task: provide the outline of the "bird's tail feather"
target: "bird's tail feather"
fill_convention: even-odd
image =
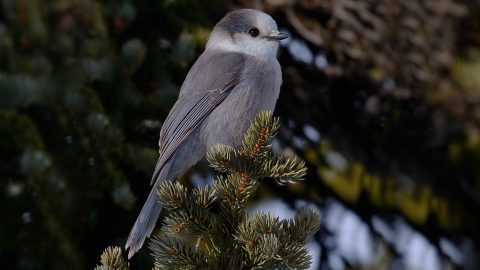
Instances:
[[[143,207],[130,233],[124,249],[129,249],[128,256],[129,259],[141,248],[146,238],[150,236],[153,230],[158,219],[160,213],[163,207],[157,200],[156,191],[154,187],[148,197],[146,202]]]
[[[161,182],[165,181],[170,167],[169,161],[161,170],[158,175],[150,193],[130,233],[125,246],[125,250],[129,249],[128,258],[130,259],[142,246],[146,238],[150,236],[159,217],[162,207],[161,203],[157,200],[157,196],[156,192],[158,187]]]

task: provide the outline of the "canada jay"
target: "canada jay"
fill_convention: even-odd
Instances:
[[[181,176],[201,159],[210,147],[217,144],[227,144],[235,147],[240,145],[244,134],[254,117],[261,111],[274,109],[282,82],[280,65],[276,58],[280,40],[287,38],[287,35],[278,31],[275,21],[268,15],[260,11],[249,9],[243,9],[228,13],[223,19],[218,22],[209,36],[206,48],[190,70],[181,88],[178,99],[169,113],[160,131],[159,148],[160,155],[151,181],[153,187],[130,233],[125,247],[130,249],[128,257],[131,258],[142,246],[146,238],[150,236],[163,206],[157,201],[156,190],[161,182],[174,179]]]

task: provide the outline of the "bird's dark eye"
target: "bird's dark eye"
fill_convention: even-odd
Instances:
[[[248,33],[253,37],[257,37],[259,34],[259,30],[257,28],[253,28],[249,30]]]

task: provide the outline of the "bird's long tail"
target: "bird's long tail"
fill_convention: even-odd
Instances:
[[[159,217],[162,207],[161,203],[157,200],[157,196],[156,192],[159,184],[167,179],[168,172],[170,167],[170,162],[167,162],[158,174],[148,197],[130,233],[125,246],[125,250],[129,249],[128,258],[130,259],[142,246],[146,238],[150,236]]]

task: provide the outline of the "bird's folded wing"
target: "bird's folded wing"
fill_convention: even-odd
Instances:
[[[153,184],[161,170],[177,148],[206,117],[227,97],[230,92],[240,81],[243,61],[230,61],[230,67],[223,67],[221,70],[217,65],[216,69],[219,74],[205,74],[202,76],[211,76],[218,79],[211,82],[204,82],[200,84],[211,84],[210,87],[207,85],[195,85],[205,90],[192,91],[188,94],[181,95],[171,110],[165,121],[160,134],[159,146],[160,157],[157,163],[151,182]],[[218,60],[208,64],[213,65],[217,62],[223,63],[233,55],[227,55],[225,56],[218,56]],[[197,67],[198,73],[203,71]],[[191,71],[196,71],[194,66]],[[193,83],[189,85],[195,86]]]

